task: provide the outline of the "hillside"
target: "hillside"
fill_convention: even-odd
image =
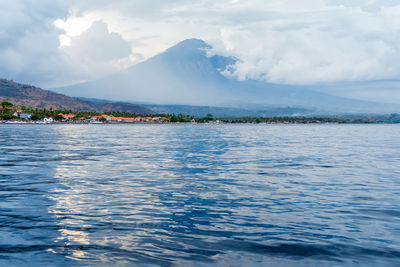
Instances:
[[[248,110],[278,110],[282,108],[302,109],[320,114],[367,113],[391,113],[400,111],[400,106],[356,100],[335,96],[316,90],[311,90],[304,86],[296,86],[268,83],[264,81],[252,80],[239,81],[222,75],[221,72],[236,62],[235,59],[216,55],[208,56],[206,50],[211,47],[202,40],[190,39],[181,42],[162,53],[117,74],[98,80],[52,90],[62,93],[67,93],[77,97],[96,97],[104,99],[162,105],[183,105],[237,108]]]
[[[208,114],[211,114],[219,118],[227,118],[250,117],[263,117],[286,116],[295,116],[300,115],[307,116],[312,115],[315,113],[312,109],[284,107],[280,108],[267,108],[257,109],[225,107],[209,106],[185,105],[164,105],[148,104],[138,103],[132,102],[135,104],[139,104],[151,110],[157,114],[183,114],[199,118],[204,117]],[[80,97],[79,99],[86,101],[93,102],[110,103],[113,101],[102,99]]]
[[[133,104],[116,102],[109,102],[105,103],[101,102],[86,101],[70,97],[62,94],[56,93],[29,85],[20,84],[6,79],[0,79],[0,101],[6,100],[11,102],[16,105],[21,105],[38,108],[47,109],[72,110],[77,111],[91,111],[112,112],[110,111],[143,114],[149,114],[153,113],[151,110],[142,106]]]

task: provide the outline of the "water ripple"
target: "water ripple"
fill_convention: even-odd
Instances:
[[[400,264],[400,158],[398,154],[400,147],[399,126],[391,125],[118,125],[0,125],[0,265],[56,265],[60,266],[89,265],[139,265],[180,266],[197,265],[288,266],[331,265],[362,266],[366,265],[395,266]]]

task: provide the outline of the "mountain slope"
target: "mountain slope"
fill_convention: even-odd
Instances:
[[[207,47],[205,42],[197,40],[187,40],[148,60],[132,67],[118,74],[94,81],[67,87],[52,89],[54,91],[71,94],[75,96],[86,97],[95,97],[104,99],[133,101],[163,104],[188,104],[193,105],[210,103],[217,104],[216,97],[226,97],[226,95],[219,94],[217,89],[218,85],[217,81],[222,82],[225,78],[216,70],[216,66],[223,65],[226,60],[228,64],[229,59],[219,57],[207,58],[203,49]]]
[[[304,87],[273,84],[254,80],[240,81],[223,76],[220,72],[236,61],[231,58],[216,56],[208,57],[206,51],[209,47],[205,42],[195,39],[188,39],[174,46],[162,53],[142,63],[136,65],[120,73],[99,80],[62,88],[56,88],[55,91],[82,97],[95,97],[113,100],[136,101],[157,104],[171,104],[217,106],[253,109],[277,108],[288,107],[309,109],[321,114],[344,113],[372,113],[395,112],[400,111],[400,106],[375,103],[349,99],[311,90]]]
[[[138,105],[126,103],[116,103],[112,102],[110,103],[90,102],[77,99],[64,95],[45,90],[29,85],[20,84],[6,79],[0,79],[0,101],[6,100],[11,102],[16,105],[21,105],[38,108],[83,111],[100,111],[107,112],[114,111],[144,114],[150,114],[152,111],[144,107]]]

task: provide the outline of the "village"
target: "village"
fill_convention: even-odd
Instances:
[[[61,123],[112,123],[167,123],[170,121],[167,117],[155,116],[154,117],[150,116],[123,117],[119,116],[117,117],[105,114],[93,116],[78,116],[73,113],[59,113],[54,117],[46,117],[39,119],[35,117],[35,114],[31,113],[25,113],[17,109],[13,114],[13,118],[9,120],[5,121],[5,123]]]
[[[186,120],[187,122],[191,121],[188,117],[181,115],[177,117],[174,115],[170,116],[166,115],[140,115],[120,112],[110,113],[107,114],[98,112],[79,112],[43,109],[34,108],[22,106],[16,106],[6,100],[0,103],[0,122],[3,123],[163,123]]]
[[[168,118],[166,117],[162,117],[158,116],[152,117],[151,116],[145,117],[140,116],[134,117],[116,117],[105,114],[96,116],[91,116],[90,118],[84,117],[76,117],[75,114],[71,113],[67,114],[59,113],[58,116],[60,116],[64,119],[61,121],[73,121],[91,123],[106,123],[104,122],[115,123],[164,123],[169,122]]]
[[[215,118],[212,114],[208,114],[204,117],[196,118],[192,116],[180,114],[154,114],[150,115],[136,114],[120,112],[110,112],[104,113],[92,111],[84,111],[78,112],[62,110],[42,109],[23,106],[15,106],[11,103],[7,101],[0,102],[0,123],[5,123],[10,124],[14,123],[23,124],[57,124],[61,123],[70,124],[138,124],[155,124],[178,123],[202,123],[213,124],[228,123],[275,124],[309,124],[342,123],[400,123],[400,114],[336,117],[257,117],[229,118],[221,119]]]

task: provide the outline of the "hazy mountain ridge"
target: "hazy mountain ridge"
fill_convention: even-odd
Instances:
[[[144,105],[156,113],[179,114],[179,113],[196,117],[204,117],[208,114],[212,114],[217,118],[224,118],[247,117],[267,117],[284,116],[309,115],[314,113],[309,110],[301,108],[275,108],[255,110],[253,109],[236,108],[226,107],[200,106],[178,105]]]
[[[209,57],[205,51],[211,47],[203,41],[195,39],[188,39],[145,61],[117,74],[94,81],[61,88],[54,89],[55,91],[74,95],[80,97],[96,97],[105,99],[161,105],[209,106],[233,108],[238,108],[246,110],[267,110],[285,108],[303,109],[320,114],[371,113],[387,113],[400,111],[400,105],[392,105],[356,100],[335,96],[309,89],[303,86],[296,86],[273,84],[262,81],[252,80],[240,81],[228,78],[221,74],[224,69],[235,63],[235,59],[216,55]]]
[[[144,103],[137,103],[133,102],[133,104],[137,104],[145,107],[151,110],[155,113],[162,114],[182,114],[197,117],[204,117],[208,114],[212,114],[218,118],[250,117],[262,117],[285,116],[307,115],[311,115],[315,114],[315,110],[308,109],[302,108],[293,108],[289,107],[275,108],[251,109],[240,108],[226,107],[206,106],[186,105],[160,105]],[[108,103],[112,103],[112,101],[103,99],[91,98],[79,97],[78,99],[91,102]]]
[[[16,82],[4,79],[0,79],[0,101],[6,100],[11,102],[16,105],[22,105],[37,108],[68,110],[81,111],[98,111],[107,112],[116,111],[133,113],[144,114],[150,114],[152,111],[142,106],[128,103],[109,102],[105,103],[100,102],[86,101],[70,97],[62,94],[56,93],[33,86],[29,85],[16,83]]]

